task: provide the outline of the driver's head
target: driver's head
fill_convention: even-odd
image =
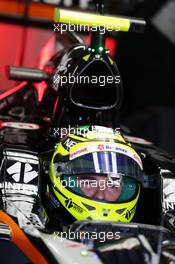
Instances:
[[[118,186],[114,184],[113,185],[113,181],[109,180],[109,178],[103,175],[101,176],[102,175],[95,176],[97,175],[84,175],[78,177],[77,182],[80,189],[79,191],[87,197],[94,199],[104,200],[109,201],[117,201],[119,197],[121,194],[122,188],[121,184],[118,184]]]
[[[123,138],[119,133],[115,134],[112,129],[101,127],[94,127],[89,129],[87,133],[83,133],[83,136],[74,134],[70,134],[63,139],[56,149],[52,158],[50,169],[50,183],[48,189],[50,200],[50,210],[58,217],[63,215],[67,218],[71,217],[72,219],[81,220],[89,219],[98,220],[106,220],[113,221],[130,222],[134,215],[140,191],[140,181],[142,174],[142,163],[140,157],[136,152]]]

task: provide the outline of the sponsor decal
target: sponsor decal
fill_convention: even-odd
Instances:
[[[128,221],[130,219],[131,215],[130,211],[127,210],[126,215],[125,213],[125,217]]]
[[[112,151],[114,152],[123,154],[135,160],[140,167],[142,169],[143,169],[142,164],[142,162],[140,158],[135,153],[128,149],[122,148],[122,146],[114,144],[93,144],[85,147],[83,147],[70,153],[70,160],[71,160],[80,156],[90,153],[102,151]]]
[[[73,209],[79,213],[82,213],[83,211],[83,209],[79,206],[77,204],[73,203]]]
[[[77,150],[72,152],[71,154],[70,152],[70,160],[80,156],[86,154],[97,151],[111,151],[123,153],[127,155],[130,152],[120,147],[117,147],[113,145],[97,144],[99,145],[94,144],[92,145],[90,145],[86,147],[83,147]]]
[[[73,199],[66,199],[65,201],[65,205],[67,208],[71,208],[78,212],[78,213],[82,213],[83,211],[83,209],[75,203],[71,200]]]
[[[125,218],[128,220],[135,214],[136,210],[136,205],[132,208],[130,209],[132,210],[127,210],[125,214]]]
[[[76,142],[69,138],[67,139],[63,142],[63,144],[64,148],[69,151],[70,148],[76,144]]]
[[[162,204],[163,210],[165,213],[169,211],[175,211],[175,179],[169,178],[163,178],[163,200]]]
[[[50,200],[54,207],[56,208],[60,207],[60,204],[58,200],[51,194],[50,196]]]
[[[125,216],[126,219],[128,220],[135,214],[136,210],[136,204],[131,210],[127,210]]]
[[[120,152],[124,153],[128,153],[128,151],[120,147],[117,147],[113,145],[105,145],[105,150],[110,151]]]
[[[110,145],[106,145],[106,149],[104,150],[113,151],[119,153],[124,154],[129,157],[135,160],[141,169],[143,169],[142,162],[139,156],[138,156],[134,153],[128,149],[125,149],[119,146]]]
[[[86,147],[82,147],[84,148],[80,148],[79,150],[74,151],[71,153],[70,154],[70,160],[71,160],[84,154],[88,153],[88,148]]]
[[[69,208],[73,207],[73,204],[72,199],[66,199],[65,201],[65,205],[68,209]]]
[[[5,183],[0,183],[0,188],[2,189],[2,193],[3,193],[3,189],[8,190],[10,190],[16,193],[18,190],[18,192],[22,192],[26,194],[29,194],[27,193],[34,195],[32,194],[37,194],[38,192],[38,187],[34,185],[28,184],[17,183],[7,182],[3,182]]]
[[[7,172],[12,178],[15,182],[19,182],[22,181],[24,183],[28,183],[30,182],[38,176],[38,173],[34,170],[33,170],[32,166],[28,163],[16,162],[6,170]],[[24,164],[24,168],[23,166]]]
[[[175,209],[175,202],[169,202],[165,201],[162,203],[164,212],[170,211],[174,211]]]
[[[101,151],[103,151],[105,147],[103,146],[105,145],[100,144],[96,147]]]

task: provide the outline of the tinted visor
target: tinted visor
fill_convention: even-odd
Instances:
[[[86,198],[107,202],[127,202],[135,198],[138,193],[139,189],[139,185],[137,181],[133,179],[127,177],[121,178],[121,180],[116,185],[116,180],[114,181],[106,175],[107,176],[101,175],[92,175],[86,174],[88,175],[71,176],[63,175],[60,180],[62,185],[61,189],[62,188],[66,188],[69,189],[76,194],[77,194]]]
[[[93,152],[95,153],[90,153],[79,157],[73,160],[71,160],[67,162],[57,162],[55,158],[54,164],[55,166],[55,175],[73,175],[92,174],[90,175],[97,174],[103,175],[107,174],[111,176],[112,177],[125,176],[130,177],[139,181],[141,181],[142,173],[142,171],[140,167],[136,161],[129,157],[125,155],[114,152]]]

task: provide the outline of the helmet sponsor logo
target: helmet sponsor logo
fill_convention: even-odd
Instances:
[[[73,207],[73,209],[79,213],[83,213],[83,209],[76,204],[74,202]]]
[[[78,212],[78,213],[82,213],[83,211],[83,209],[75,203],[73,202],[71,198],[70,199],[66,199],[65,201],[65,205],[67,208],[71,208]]]
[[[65,205],[68,209],[69,208],[73,207],[73,204],[72,199],[66,199],[65,201]]]
[[[125,216],[126,219],[128,220],[135,214],[136,210],[136,204],[131,210],[127,210]]]
[[[100,144],[99,144],[97,148],[102,151],[103,149],[104,151],[104,145]]]
[[[60,204],[56,198],[51,194],[50,196],[50,200],[54,207],[56,208],[60,207]]]
[[[86,154],[101,151],[112,151],[114,152],[123,154],[135,160],[141,169],[143,169],[142,166],[142,162],[140,158],[132,151],[128,148],[125,149],[125,148],[119,145],[113,144],[90,144],[85,147],[79,148],[79,149],[74,151],[70,153],[70,160]]]
[[[131,215],[130,211],[127,210],[126,215],[125,213],[125,217],[128,221],[130,219]]]
[[[69,138],[67,139],[65,140],[67,141],[64,141],[63,145],[65,148],[65,149],[69,151],[70,148],[76,144],[76,142]]]
[[[80,148],[80,149],[75,151],[71,153],[70,154],[70,160],[82,155],[85,154],[89,152],[87,147],[83,147],[85,148]]]
[[[123,149],[124,148],[117,147],[110,145],[106,145],[106,150],[110,151],[108,150],[119,152],[127,153],[127,150]]]

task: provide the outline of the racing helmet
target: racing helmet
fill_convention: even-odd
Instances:
[[[113,221],[130,222],[135,214],[136,207],[140,192],[142,172],[142,162],[139,156],[129,143],[127,143],[119,131],[113,131],[113,129],[99,126],[85,126],[74,129],[79,132],[69,134],[59,143],[54,152],[50,165],[50,171],[49,173],[50,183],[47,187],[48,196],[50,200],[47,207],[50,213],[49,217],[62,219],[68,223],[78,220],[102,220]]]

